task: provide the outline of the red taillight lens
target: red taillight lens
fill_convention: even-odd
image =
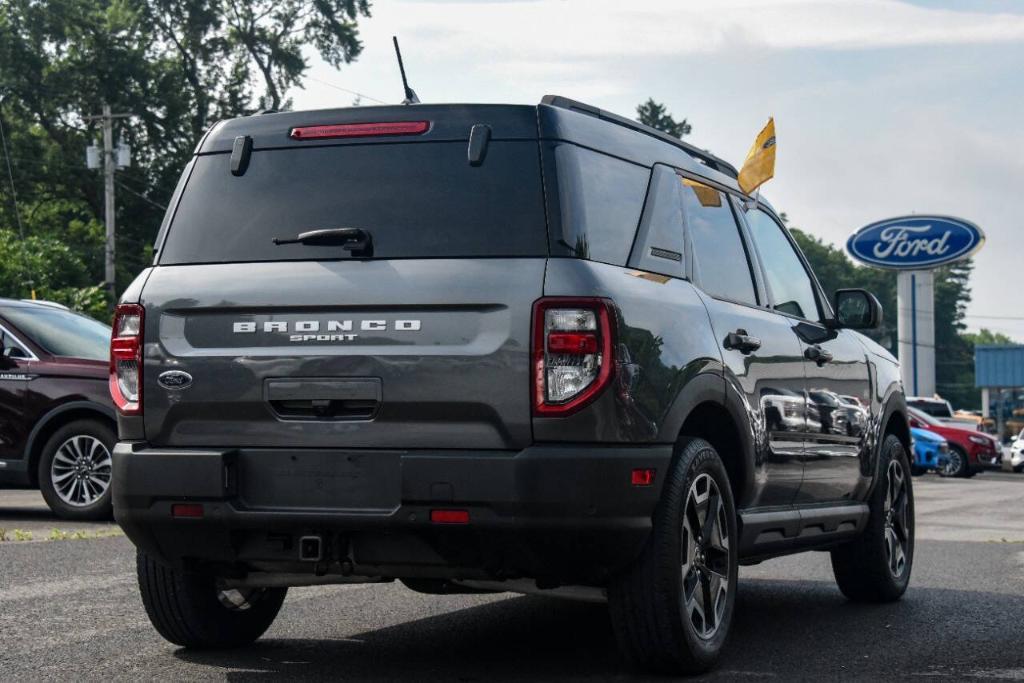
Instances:
[[[144,308],[136,304],[121,304],[116,307],[111,342],[109,388],[111,396],[118,411],[125,415],[137,415],[142,413],[142,347],[144,316]]]
[[[430,127],[430,121],[406,121],[404,122],[379,122],[323,125],[292,128],[289,135],[292,139],[299,140],[363,137],[386,136],[419,135],[428,131]]]
[[[609,300],[594,298],[572,298],[550,297],[538,300],[534,305],[533,356],[533,398],[534,414],[542,416],[558,416],[570,414],[592,401],[610,382],[614,365],[614,308]]]

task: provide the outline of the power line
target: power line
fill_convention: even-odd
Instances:
[[[166,206],[162,205],[157,202],[134,190],[120,180],[116,179],[116,184],[129,193],[141,199],[155,207],[165,211],[168,210]]]
[[[10,157],[3,128],[2,117],[0,115],[0,139],[6,162],[6,166],[11,189],[16,221],[18,225],[20,239],[24,239],[24,230],[20,215],[20,213]]]
[[[360,98],[369,100],[381,104],[385,105],[389,103],[374,97],[352,90],[345,88],[323,80],[310,75],[305,78],[312,80],[321,84],[356,96]]]
[[[965,314],[965,317],[969,318],[988,319],[1000,320],[1019,321],[1024,321],[1024,316],[1005,316],[991,315],[969,314]]]

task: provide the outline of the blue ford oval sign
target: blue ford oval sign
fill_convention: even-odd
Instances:
[[[968,221],[946,216],[915,215],[888,219],[865,226],[853,234],[847,242],[847,249],[853,258],[866,264],[878,267],[898,269],[927,269],[969,257],[983,245],[985,236],[979,227]]]

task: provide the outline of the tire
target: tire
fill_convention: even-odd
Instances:
[[[911,465],[910,470],[912,476],[917,477],[922,476],[927,473],[927,469],[923,467],[915,465]]]
[[[951,444],[948,456],[948,465],[939,472],[941,476],[965,478],[970,476],[970,471],[968,455],[961,447]]]
[[[683,442],[678,449],[674,464],[667,474],[660,500],[654,515],[652,532],[643,552],[627,571],[610,582],[608,595],[611,620],[620,649],[634,665],[659,672],[692,674],[707,671],[715,664],[729,634],[735,602],[738,567],[738,539],[735,507],[726,470],[716,450],[706,441],[695,439]],[[711,517],[710,539],[701,544],[696,540],[701,532],[700,516],[703,509],[705,523]],[[715,616],[708,620],[701,615],[712,591]],[[708,515],[708,509],[717,507],[718,515]]]
[[[1024,473],[1024,463],[1023,463],[1013,468],[1013,472],[1018,473]]]
[[[138,549],[137,554],[137,574],[142,600],[149,619],[160,635],[170,642],[187,648],[202,649],[219,649],[243,646],[254,642],[269,628],[280,610],[288,588],[219,589],[213,575],[180,572],[157,562]]]
[[[60,518],[72,520],[103,520],[112,518],[112,509],[110,485],[112,470],[111,454],[117,439],[113,429],[107,424],[98,420],[84,419],[71,422],[58,429],[45,443],[38,464],[37,474],[40,490],[49,507]]]
[[[833,550],[831,554],[833,573],[841,592],[851,601],[876,603],[894,601],[902,597],[908,585],[913,563],[914,543],[914,511],[913,490],[906,453],[900,441],[892,434],[884,439],[879,465],[880,478],[874,486],[869,499],[870,514],[866,528],[858,539]]]

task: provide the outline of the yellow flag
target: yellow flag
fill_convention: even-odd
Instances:
[[[767,124],[758,135],[745,160],[738,176],[738,184],[744,193],[749,194],[762,184],[774,176],[774,170],[776,150],[776,143],[774,119],[770,118]]]

